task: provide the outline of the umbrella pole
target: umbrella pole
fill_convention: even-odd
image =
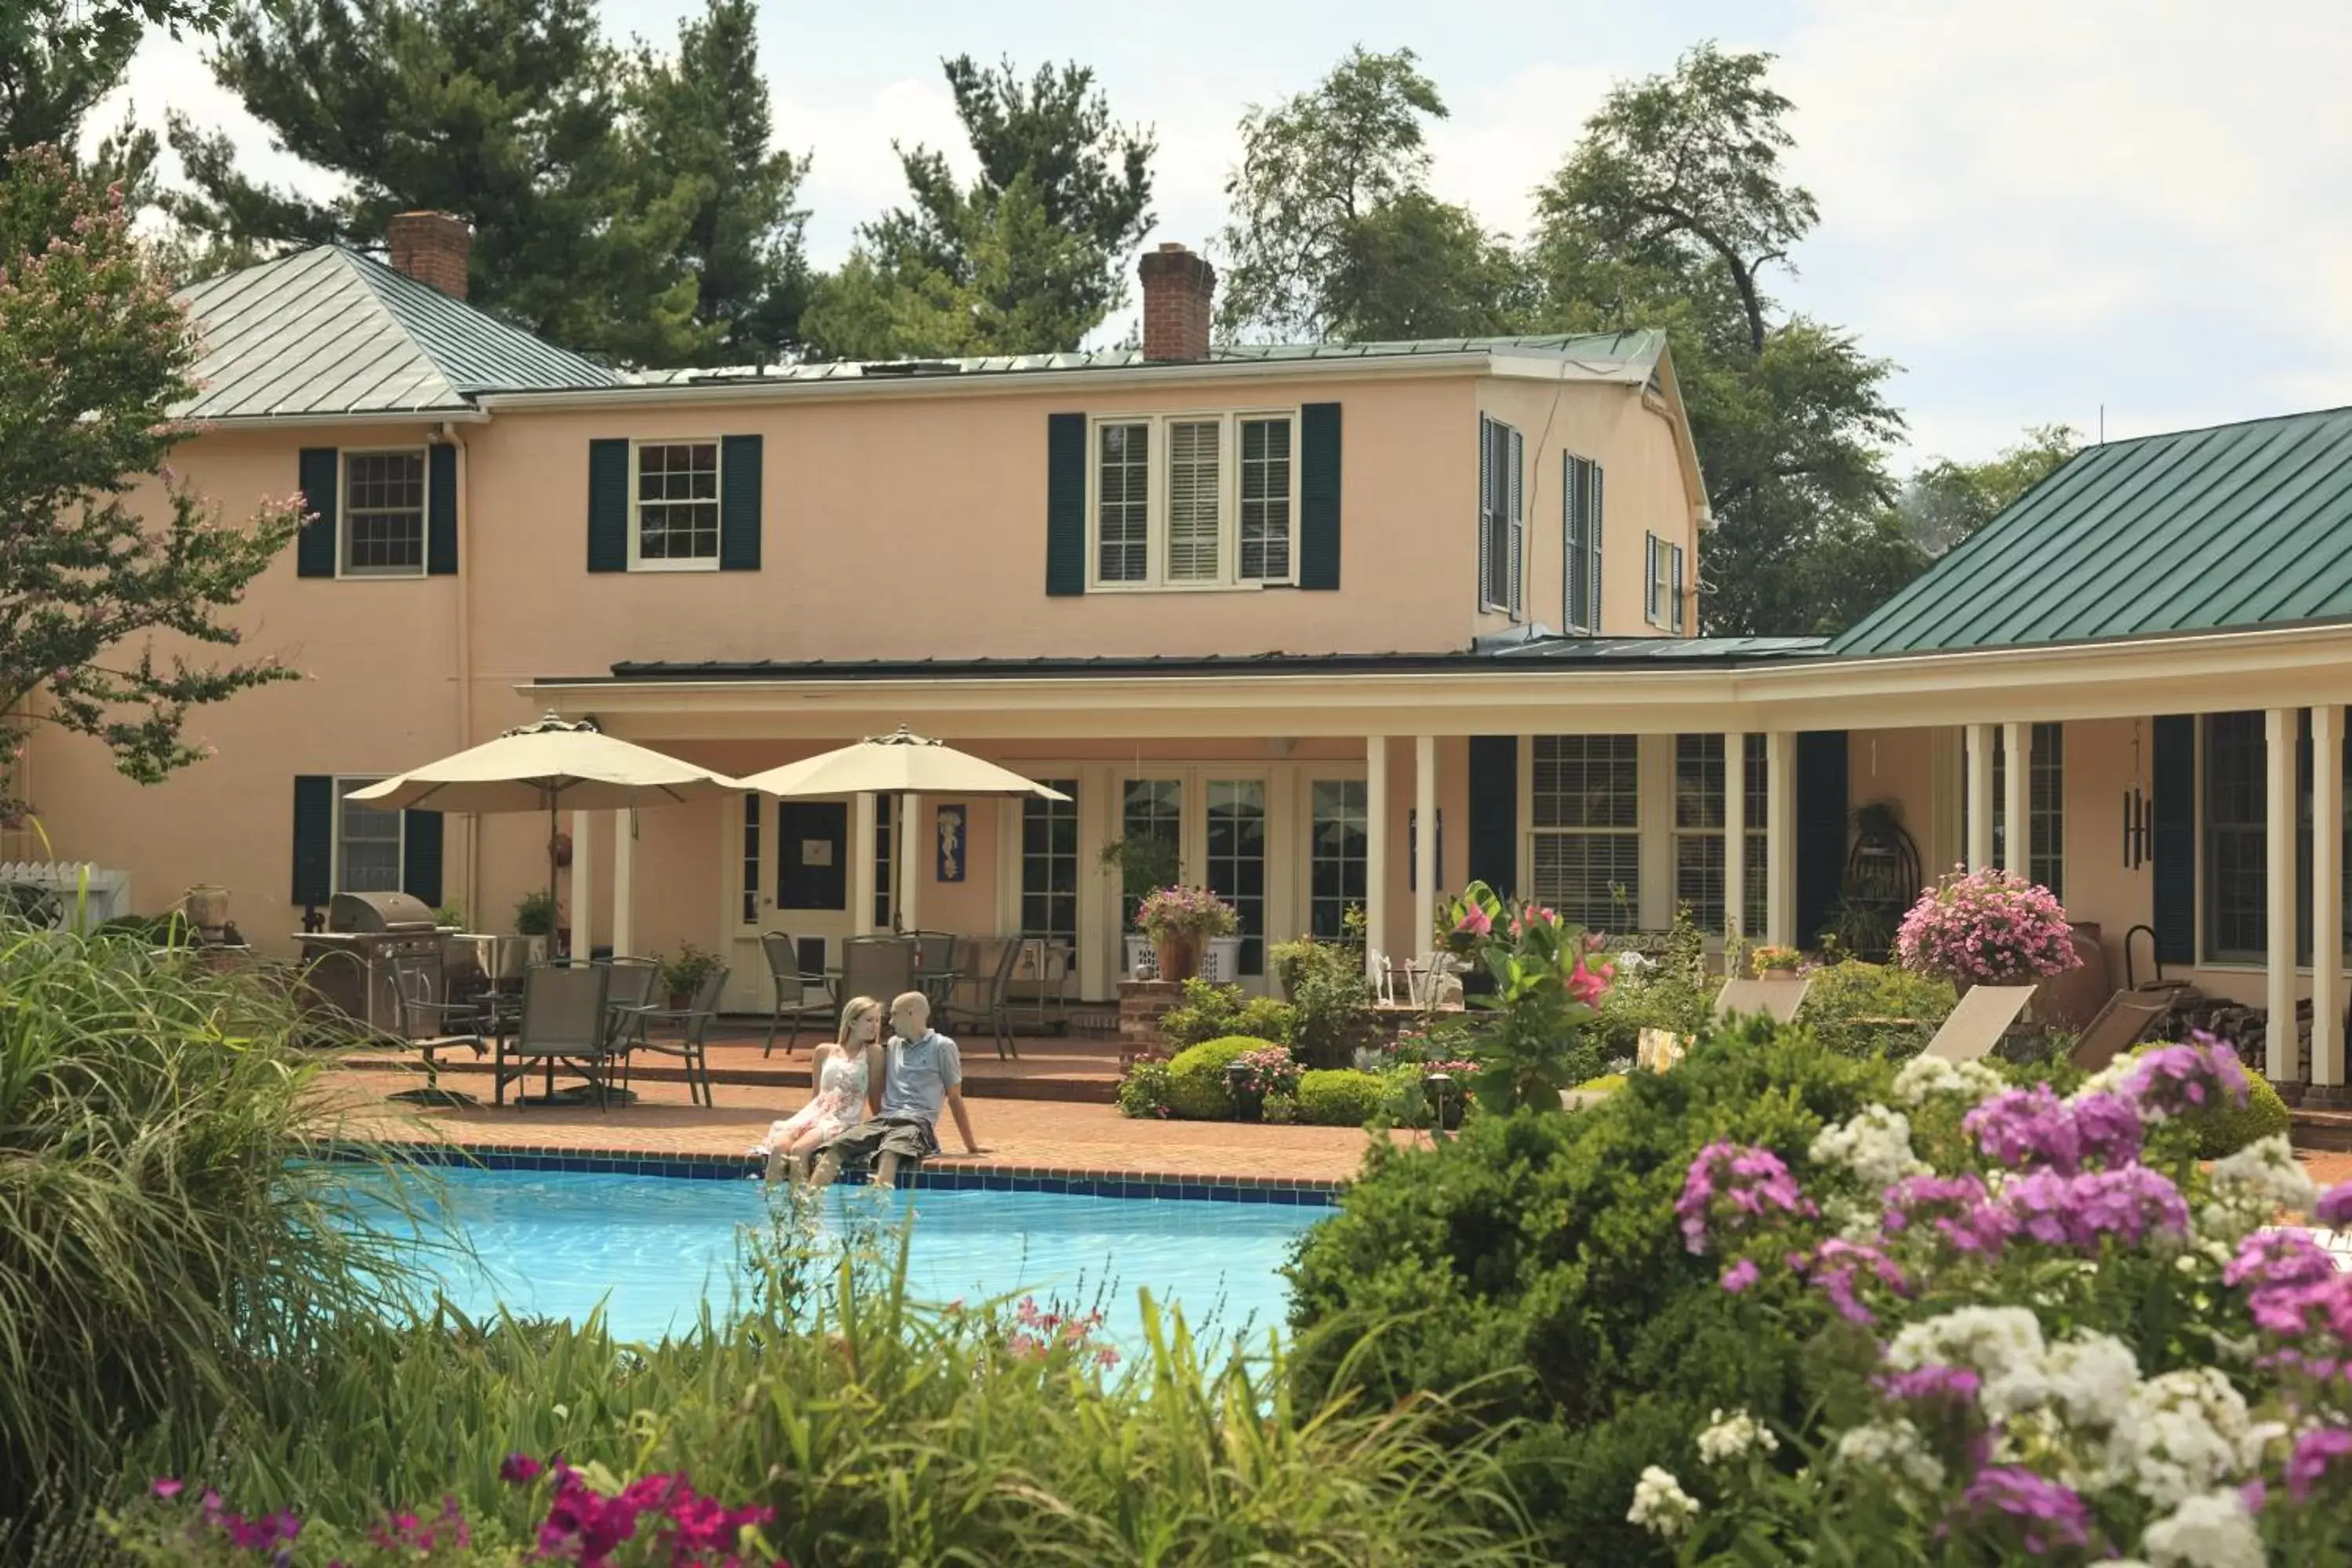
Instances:
[[[558,873],[556,846],[559,815],[554,790],[548,791],[549,829],[547,843],[548,885],[547,889],[551,921],[559,921],[560,908],[556,900]],[[555,958],[555,931],[551,928],[550,935],[550,959]]]

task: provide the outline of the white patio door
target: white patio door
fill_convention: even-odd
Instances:
[[[773,1006],[775,994],[761,939],[765,932],[781,931],[792,938],[804,969],[838,967],[842,942],[854,929],[848,909],[852,807],[846,800],[780,800],[754,793],[729,816],[727,953],[730,973],[722,1005],[730,1011],[764,1015]]]

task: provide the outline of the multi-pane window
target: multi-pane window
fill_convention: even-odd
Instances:
[[[740,921],[747,927],[760,923],[762,886],[762,816],[766,796],[755,791],[745,795],[740,848]]]
[[[404,816],[400,811],[383,809],[348,799],[352,792],[378,782],[369,778],[337,779],[334,889],[344,892],[380,892],[402,890]]]
[[[1564,618],[1570,634],[1598,635],[1601,616],[1602,470],[1596,462],[1563,453]]]
[[[1703,930],[1721,931],[1724,926],[1726,783],[1723,735],[1710,733],[1676,736],[1675,791],[1675,899],[1690,908],[1694,921]],[[1740,930],[1751,938],[1765,927],[1768,765],[1764,735],[1750,732],[1743,740],[1743,892]]]
[[[2029,823],[2028,875],[2032,880],[2045,887],[2063,904],[2063,726],[2060,723],[2037,723],[2032,727],[2029,762]]]
[[[1294,415],[1221,414],[1099,422],[1094,427],[1091,520],[1096,585],[1197,587],[1288,582],[1293,578],[1298,479]]]
[[[877,795],[875,850],[875,892],[873,910],[874,928],[879,932],[893,930],[896,882],[893,846],[893,808],[895,797],[888,795]]]
[[[346,575],[420,576],[425,570],[425,457],[421,450],[353,451],[344,454],[344,481],[342,573]]]
[[[1030,796],[1023,801],[1021,930],[1024,936],[1037,937],[1075,949],[1078,928],[1078,821],[1076,780],[1040,781],[1072,799],[1055,802]]]
[[[2264,957],[2266,940],[2266,748],[2263,714],[2251,711],[2207,715],[2204,721],[2205,944],[2209,959],[2257,961]]]
[[[1479,608],[1484,611],[1506,613],[1516,618],[1521,616],[1525,544],[1523,502],[1524,443],[1522,434],[1513,426],[1482,415],[1480,421],[1479,463]]]
[[[1157,840],[1172,854],[1181,853],[1183,784],[1181,779],[1132,779],[1126,783],[1122,805],[1122,836],[1128,839]],[[1120,930],[1132,931],[1139,900],[1122,896]]]
[[[719,549],[719,448],[717,442],[646,443],[635,446],[635,528],[632,535],[635,564],[650,567],[716,566]]]
[[[1640,864],[1638,737],[1632,735],[1535,736],[1531,753],[1531,893],[1568,920],[1594,929],[1623,929],[1633,921],[1638,905]]]
[[[1292,422],[1286,418],[1258,418],[1241,421],[1240,513],[1239,517],[1240,575],[1246,580],[1287,581],[1291,575],[1292,506],[1293,483]]]
[[[1645,619],[1654,627],[1676,633],[1686,630],[1686,561],[1685,549],[1653,533],[1648,535],[1645,579]]]
[[[1239,957],[1239,973],[1254,976],[1264,972],[1266,813],[1265,783],[1255,780],[1207,781],[1205,854],[1208,887],[1236,910],[1243,942]]]
[[[1318,780],[1312,782],[1309,867],[1310,933],[1319,939],[1336,940],[1342,936],[1347,910],[1365,906],[1368,866],[1367,784],[1361,780]]]

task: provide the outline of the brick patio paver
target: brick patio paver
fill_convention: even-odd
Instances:
[[[1369,1136],[1358,1129],[1133,1120],[1103,1104],[968,1096],[974,1131],[985,1152],[975,1159],[951,1152],[932,1163],[941,1167],[1021,1170],[1078,1176],[1161,1176],[1276,1184],[1327,1185],[1350,1180],[1360,1170]],[[321,1092],[321,1130],[343,1136],[511,1148],[728,1157],[744,1154],[773,1120],[789,1115],[809,1098],[804,1088],[719,1085],[715,1109],[691,1105],[684,1084],[637,1079],[640,1103],[600,1112],[590,1105],[468,1110],[420,1107],[387,1100],[390,1093],[421,1084],[414,1072],[351,1070],[324,1075]],[[478,1079],[444,1073],[444,1087],[472,1089]],[[944,1142],[957,1142],[951,1123],[940,1128]]]

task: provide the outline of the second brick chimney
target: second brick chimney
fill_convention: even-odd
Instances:
[[[467,297],[470,229],[463,220],[446,213],[410,210],[391,217],[386,233],[391,265],[402,273],[461,300]]]
[[[1208,360],[1215,277],[1213,266],[1180,243],[1167,242],[1140,258],[1139,268],[1143,296],[1142,343],[1145,359],[1157,362],[1196,362]]]

